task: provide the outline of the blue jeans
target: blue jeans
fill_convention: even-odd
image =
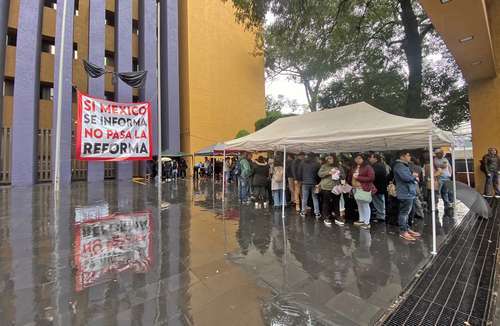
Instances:
[[[359,221],[364,223],[365,224],[370,224],[371,213],[370,204],[370,203],[362,201],[357,201],[356,199],[356,201],[358,208],[359,217]]]
[[[317,216],[320,212],[318,196],[319,195],[314,192],[315,189],[315,185],[306,185],[302,184],[302,212],[306,212],[307,203],[309,198],[310,193],[312,196],[313,204],[314,208],[314,212]]]
[[[439,192],[444,202],[445,207],[451,206],[454,200],[453,191],[450,178],[446,177],[442,177],[444,178],[440,178],[440,185]]]
[[[413,207],[415,204],[415,198],[411,199],[398,199],[399,201],[399,215],[398,217],[400,229],[401,232],[407,232],[410,228],[408,221],[411,210],[412,211]]]
[[[272,190],[273,198],[273,202],[275,207],[278,207],[282,205],[283,201],[282,197],[283,191],[282,189],[277,189],[279,190]]]
[[[380,220],[385,220],[386,213],[385,204],[385,198],[384,194],[379,193],[375,193],[377,194],[372,195],[372,200],[376,213],[376,218]]]
[[[490,172],[492,173],[486,174],[486,177],[484,189],[484,195],[489,195],[490,193],[489,191],[491,187],[492,189],[492,193],[491,191],[491,195],[500,194],[499,186],[498,181],[499,181],[499,177],[498,173],[494,172]]]
[[[240,176],[239,179],[239,198],[241,202],[248,200],[249,186],[249,179]]]

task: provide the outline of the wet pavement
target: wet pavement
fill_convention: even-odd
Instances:
[[[428,218],[417,221],[417,229],[423,232],[423,240],[410,244],[399,238],[397,227],[377,224],[369,231],[349,226],[328,228],[309,217],[304,219],[289,209],[284,224],[279,211],[237,205],[235,188],[230,184],[224,204],[220,184],[212,185],[209,180],[195,183],[180,181],[162,185],[162,204],[157,202],[157,188],[153,185],[110,181],[103,184],[72,183],[71,187],[62,189],[59,199],[54,202],[51,186],[42,184],[32,188],[0,188],[0,325],[366,325],[375,322],[429,260],[431,248],[431,226]],[[461,209],[456,220],[451,216],[440,216],[437,227],[439,244],[466,213]]]

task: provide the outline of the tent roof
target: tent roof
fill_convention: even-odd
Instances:
[[[390,114],[376,108],[364,102],[358,103],[332,109],[279,119],[270,125],[252,134],[241,138],[226,142],[226,149],[239,150],[276,150],[285,144],[289,152],[309,151],[316,152],[332,152],[375,151],[424,148],[428,146],[428,136],[432,132],[434,146],[446,146],[452,143],[452,137],[450,133],[438,129],[430,119],[412,119]]]
[[[216,156],[223,155],[226,145],[223,144],[225,143],[218,143],[202,149],[194,153],[195,156]],[[237,150],[230,150],[226,149],[226,154],[234,154],[238,152]]]

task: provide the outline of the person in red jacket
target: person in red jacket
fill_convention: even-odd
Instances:
[[[361,190],[372,193],[376,191],[373,182],[375,178],[375,174],[373,169],[366,159],[364,154],[359,153],[354,156],[354,160],[355,164],[351,172],[350,178],[351,184],[354,189],[354,191]],[[355,226],[359,226],[364,229],[370,229],[370,220],[371,216],[370,201],[366,201],[356,200],[358,208],[359,216],[359,221],[353,223]]]

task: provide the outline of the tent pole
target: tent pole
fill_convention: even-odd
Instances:
[[[471,184],[469,172],[468,159],[466,151],[466,145],[464,140],[464,144],[463,148],[465,164],[467,180],[467,183],[470,188]]]
[[[436,200],[435,195],[434,172],[433,148],[432,139],[432,131],[429,135],[429,149],[430,171],[431,194],[431,201],[432,223],[432,248],[431,255],[437,255],[436,234],[436,217],[435,206]]]
[[[285,204],[286,196],[285,198],[286,190],[286,145],[284,145],[283,148],[283,177],[282,186],[283,184],[282,195],[282,218],[284,221],[285,215]]]
[[[456,209],[457,205],[456,186],[456,153],[455,146],[453,143],[452,148],[452,163],[453,183],[453,194],[454,198],[453,207],[453,216],[456,221],[456,216],[457,214]]]
[[[224,204],[225,198],[225,165],[226,155],[226,151],[224,148],[223,153],[223,166],[222,183],[222,201]],[[215,163],[214,166],[215,168]]]

